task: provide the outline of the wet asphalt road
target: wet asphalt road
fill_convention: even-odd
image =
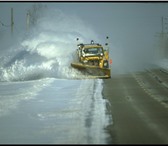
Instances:
[[[109,103],[107,106],[108,112],[112,114],[112,123],[107,128],[108,133],[110,134],[109,143],[116,144],[168,144],[168,74],[163,70],[157,69],[155,70],[145,71],[132,74],[114,76],[110,79],[104,80],[104,85],[103,94],[104,98],[108,99]]]

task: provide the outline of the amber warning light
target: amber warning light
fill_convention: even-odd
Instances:
[[[112,59],[110,59],[110,64],[112,64]]]

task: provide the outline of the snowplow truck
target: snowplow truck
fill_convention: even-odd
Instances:
[[[105,50],[101,44],[96,43],[92,40],[90,44],[84,44],[82,43],[77,45],[78,48],[76,53],[77,55],[77,62],[71,63],[71,66],[79,70],[85,71],[94,78],[100,78],[104,79],[107,78],[111,78],[111,71],[109,65],[109,50]]]

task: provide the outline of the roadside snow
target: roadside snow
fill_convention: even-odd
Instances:
[[[156,64],[159,66],[163,68],[168,71],[168,59],[166,58],[161,60]]]

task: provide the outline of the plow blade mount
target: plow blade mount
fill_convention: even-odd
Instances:
[[[111,72],[109,68],[101,68],[97,66],[90,65],[86,65],[81,63],[71,63],[71,65],[72,67],[77,69],[81,71],[81,72],[85,72],[90,75],[89,78],[93,78],[106,79],[111,78]]]

